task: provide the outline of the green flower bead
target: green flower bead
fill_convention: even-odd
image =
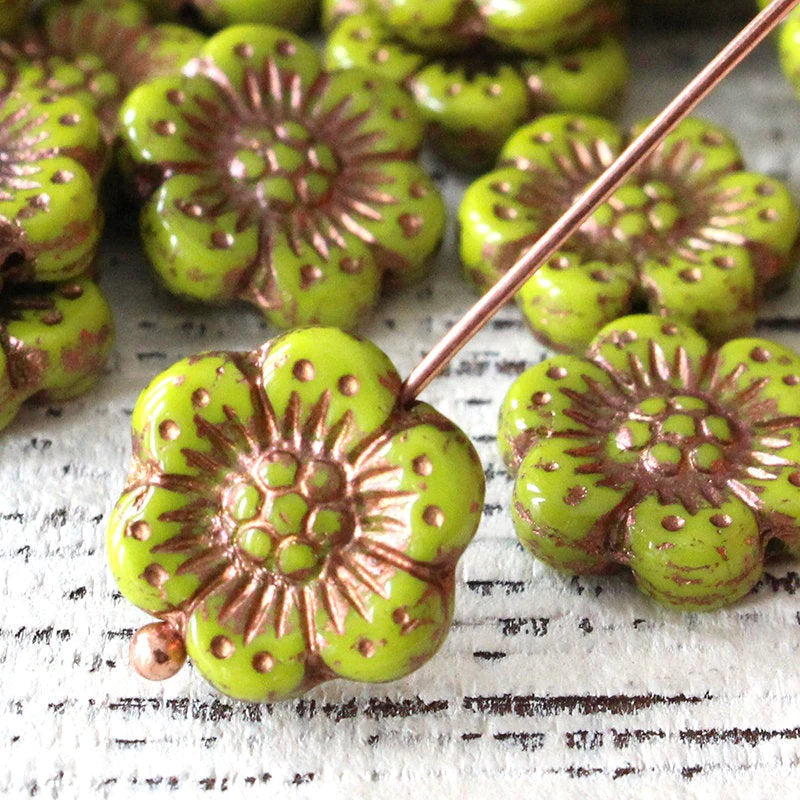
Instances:
[[[506,139],[523,122],[550,111],[565,110],[588,113],[610,113],[616,108],[627,80],[628,68],[625,52],[617,39],[605,32],[610,18],[602,3],[573,2],[517,3],[511,12],[496,2],[483,2],[475,18],[462,15],[464,3],[452,0],[442,3],[387,2],[368,13],[347,15],[331,34],[326,46],[326,64],[330,69],[360,67],[409,87],[428,125],[434,145],[447,158],[473,170],[492,162]],[[587,38],[581,24],[564,25],[564,19],[593,18],[597,13],[606,23]],[[565,30],[575,34],[563,42]],[[506,53],[498,44],[510,48]],[[561,44],[553,50],[554,40]]]
[[[345,18],[354,14],[361,14],[379,10],[381,4],[383,0],[322,0],[322,23],[324,30],[329,31]]]
[[[404,285],[423,277],[444,233],[445,213],[441,196],[416,160],[424,126],[407,94],[397,86],[356,70],[324,74],[313,47],[291,34],[268,26],[233,26],[214,36],[183,72],[139,87],[126,99],[121,114],[126,165],[145,196],[141,224],[145,248],[162,282],[175,294],[206,302],[248,301],[274,325],[285,328],[314,323],[353,328],[377,302],[383,285]]]
[[[221,28],[232,24],[249,23],[260,23],[273,25],[292,30],[301,31],[309,27],[315,18],[319,5],[319,0],[145,0],[155,14],[184,19],[188,16],[197,18],[202,24],[215,28]]]
[[[453,613],[455,564],[475,533],[483,507],[484,479],[479,459],[466,436],[431,407],[419,402],[406,409],[397,405],[401,380],[389,359],[375,346],[331,328],[309,328],[289,333],[250,353],[212,352],[181,361],[156,378],[140,396],[133,414],[133,457],[128,482],[110,520],[107,549],[111,568],[122,594],[163,622],[146,625],[132,640],[133,665],[148,678],[166,678],[179,668],[188,652],[196,667],[220,692],[255,703],[294,697],[322,681],[338,677],[374,683],[402,678],[428,660],[443,642]]]
[[[54,94],[74,97],[93,109],[100,119],[105,139],[112,142],[117,130],[117,111],[124,97],[139,83],[176,70],[196,54],[205,40],[201,35],[186,27],[172,24],[152,25],[145,7],[136,0],[83,0],[77,3],[54,3],[45,10],[40,24],[27,29],[0,51],[0,73],[17,74],[20,83]]]
[[[75,280],[42,286],[18,286],[7,283],[0,291],[0,430],[10,423],[25,400],[59,402],[73,398],[89,390],[101,376],[112,345],[113,329],[110,307],[97,286],[86,277]]]
[[[97,119],[84,105],[70,97],[43,97],[39,91],[23,86],[15,87],[0,95],[0,292],[4,281],[20,282],[61,281],[85,272],[94,258],[102,225],[102,216],[98,203],[96,185],[103,160],[104,147]]]
[[[749,592],[761,576],[767,554],[778,551],[800,555],[800,355],[780,345],[757,338],[736,338],[715,351],[701,335],[682,322],[648,314],[618,319],[598,332],[584,357],[566,355],[548,359],[525,372],[512,386],[501,409],[499,434],[500,450],[515,479],[512,514],[519,539],[534,555],[556,569],[581,574],[630,569],[640,589],[665,605],[687,610],[710,610],[733,602]]]
[[[800,225],[800,211],[784,183],[766,176],[742,171],[741,152],[725,131],[693,117],[680,125],[645,163],[522,288],[515,298],[536,337],[549,346],[562,351],[582,351],[602,326],[644,304],[654,313],[685,321],[717,343],[751,331],[759,303],[766,292],[782,288],[794,266]],[[556,220],[571,202],[611,164],[627,142],[615,123],[593,116],[553,113],[518,130],[503,147],[498,168],[474,182],[465,193],[460,212],[461,233],[460,250],[466,278],[482,291],[490,287]]]
[[[13,33],[16,28],[21,24],[31,4],[31,0],[0,0],[0,36],[7,36]]]

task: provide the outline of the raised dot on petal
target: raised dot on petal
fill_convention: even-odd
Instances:
[[[559,380],[567,377],[568,373],[567,369],[562,366],[554,366],[556,365],[550,367],[547,371],[547,377],[554,380]]]
[[[212,246],[216,249],[228,249],[234,245],[234,239],[233,235],[224,231],[218,230],[211,233],[211,240]]]
[[[152,587],[159,589],[166,583],[170,576],[167,570],[159,564],[155,563],[150,563],[145,569],[143,573],[144,580]]]
[[[773,208],[767,208],[761,210],[758,215],[761,220],[765,222],[770,222],[775,220],[778,218],[779,214],[777,210]]]
[[[147,541],[151,535],[151,527],[145,520],[138,520],[128,525],[126,529],[126,536],[141,541]]]
[[[372,60],[376,63],[382,64],[387,62],[390,57],[389,51],[385,48],[381,48],[373,52],[372,56]]]
[[[153,127],[156,133],[161,136],[170,136],[176,134],[177,127],[175,123],[170,120],[162,119],[155,122]]]
[[[588,490],[585,486],[579,485],[570,488],[567,492],[564,498],[565,503],[570,506],[578,506],[588,495]]]
[[[674,323],[665,323],[662,327],[662,332],[664,335],[671,336],[677,335],[679,331],[679,327]]]
[[[185,97],[184,93],[180,90],[176,89],[171,89],[166,92],[166,97],[169,102],[173,105],[177,106],[183,104],[185,101]]]
[[[424,226],[424,218],[418,214],[403,213],[398,218],[398,222],[405,238],[412,238],[418,235]]]
[[[429,476],[433,470],[433,465],[429,457],[423,454],[415,458],[412,463],[412,466],[414,473],[420,476],[425,477]]]
[[[251,58],[254,53],[254,49],[252,45],[246,42],[241,42],[233,48],[235,54],[241,58]]]
[[[502,89],[501,85],[496,83],[492,83],[485,88],[485,94],[490,97],[497,97],[502,93]]]
[[[76,283],[72,283],[61,286],[59,290],[59,294],[66,299],[74,300],[80,298],[83,294],[83,287]]]
[[[517,219],[519,215],[518,209],[511,207],[499,205],[494,206],[494,213],[496,217],[503,220],[510,221]]]
[[[52,309],[43,313],[42,318],[42,322],[46,325],[51,326],[59,324],[63,321],[63,315],[58,309]]]
[[[293,42],[284,39],[279,41],[276,46],[276,49],[280,56],[289,57],[296,55],[296,47]]]
[[[775,194],[775,187],[771,184],[766,182],[762,182],[756,186],[756,193],[761,196],[771,196]]]
[[[339,378],[338,385],[339,391],[346,396],[354,396],[360,390],[360,383],[357,377],[353,375],[346,375]]]
[[[463,91],[463,85],[459,83],[453,83],[448,86],[446,91],[449,96],[455,96],[459,94]]]
[[[74,173],[68,170],[62,169],[55,172],[51,178],[51,182],[55,184],[64,184],[68,183],[74,179]]]
[[[771,357],[770,351],[761,346],[757,346],[751,350],[750,355],[751,359],[757,362],[761,363],[765,363],[769,361]]]
[[[702,278],[702,272],[699,268],[695,268],[685,269],[679,272],[679,276],[685,283],[698,283]]]
[[[307,382],[313,380],[316,373],[314,365],[310,360],[304,359],[300,359],[293,365],[293,374],[296,379],[302,382]]]
[[[533,138],[534,143],[539,144],[547,144],[552,143],[553,139],[553,134],[549,132],[541,132],[543,133],[536,134]]]
[[[582,120],[578,119],[574,119],[567,122],[566,129],[571,132],[584,132],[586,129],[586,123]],[[578,70],[580,66],[578,63]]]
[[[680,530],[685,526],[686,522],[682,517],[675,515],[669,515],[662,518],[661,524],[663,528],[671,532],[676,532]]]
[[[217,635],[212,640],[210,646],[211,653],[217,658],[223,660],[232,656],[235,651],[235,645],[228,637],[221,635]]]
[[[714,258],[712,263],[716,266],[721,269],[727,270],[732,269],[735,265],[735,259],[730,256],[719,256]]]
[[[788,481],[793,485],[800,488],[800,472],[795,471],[791,473],[788,477]]]
[[[80,122],[81,118],[78,113],[68,113],[62,115],[59,119],[60,124],[71,127],[76,125]]]
[[[264,674],[268,673],[274,668],[275,660],[271,653],[264,651],[262,651],[255,654],[252,659],[252,665],[254,670],[259,673]]]
[[[340,267],[341,271],[347,274],[359,274],[363,269],[363,263],[361,259],[349,257],[344,257],[340,262]]]
[[[411,185],[409,190],[410,196],[416,199],[420,199],[427,196],[429,193],[428,187],[423,184],[424,183],[416,182]]]
[[[362,639],[357,646],[359,653],[365,658],[371,658],[375,653],[377,648],[373,640],[366,639]]]
[[[430,526],[439,528],[442,527],[445,521],[445,515],[440,507],[433,505],[428,505],[423,512],[423,520]]]
[[[208,390],[204,388],[197,388],[192,394],[192,403],[195,408],[203,408],[208,406],[210,402],[210,394]]]
[[[561,271],[570,268],[570,260],[565,256],[560,256],[555,258],[554,258],[549,262],[549,266],[553,269]]]
[[[170,441],[177,439],[180,435],[181,431],[180,426],[174,420],[168,419],[162,421],[159,425],[159,435],[164,439]]]
[[[301,279],[300,283],[302,289],[306,290],[322,279],[323,275],[321,268],[315,265],[304,265],[300,271],[300,275]]]
[[[710,517],[710,521],[715,527],[722,528],[726,528],[733,524],[733,520],[728,514],[720,513],[719,514],[715,514]]]
[[[788,386],[795,386],[800,384],[800,375],[794,374],[788,374],[783,377],[783,383]]]
[[[542,391],[538,391],[533,394],[531,399],[534,406],[542,406],[546,405],[552,401],[552,395],[548,392]]]
[[[720,133],[716,131],[706,131],[702,137],[702,144],[713,147],[722,145],[725,140],[724,136]]]

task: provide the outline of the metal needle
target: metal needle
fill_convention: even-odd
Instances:
[[[800,0],[773,0],[667,105],[619,157],[573,204],[536,243],[523,253],[517,261],[497,282],[448,332],[410,373],[401,390],[401,403],[408,404],[437,376],[470,339],[482,329],[505,303],[509,301],[529,278],[551,258],[594,212],[647,157],[684,118],[744,59],[748,56],[793,8],[800,4]]]

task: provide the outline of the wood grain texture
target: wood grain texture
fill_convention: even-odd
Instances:
[[[546,355],[524,329],[515,308],[506,308],[424,395],[468,432],[480,450],[489,483],[484,524],[458,570],[456,624],[442,652],[419,672],[397,683],[367,688],[336,681],[282,707],[234,703],[214,693],[190,667],[167,684],[147,684],[127,664],[128,637],[146,618],[119,596],[104,564],[104,527],[128,466],[130,414],[137,394],[153,375],[187,354],[213,348],[251,348],[272,333],[249,310],[211,310],[180,305],[154,287],[137,245],[117,219],[117,236],[103,252],[103,281],[118,312],[118,344],[108,375],[96,392],[74,403],[26,410],[0,440],[0,792],[15,797],[97,798],[298,797],[386,797],[393,791],[450,797],[502,797],[522,787],[560,797],[764,797],[793,796],[800,753],[800,566],[774,564],[753,594],[723,613],[680,615],[654,606],[623,579],[564,579],[528,558],[516,542],[507,510],[510,484],[495,447],[497,407],[514,376]],[[703,113],[735,131],[753,168],[786,178],[800,195],[800,115],[768,45],[705,104]],[[453,226],[434,275],[428,282],[390,300],[361,332],[377,341],[405,373],[474,298],[457,277]],[[684,34],[637,37],[634,52],[637,79],[625,113],[628,121],[653,112],[722,44],[722,35]],[[769,303],[762,313],[761,333],[800,347],[800,279],[789,293]],[[465,182],[443,178],[451,207],[455,208]]]

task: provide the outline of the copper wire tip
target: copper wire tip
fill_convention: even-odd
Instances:
[[[132,638],[130,645],[130,662],[137,672],[147,680],[156,681],[165,680],[175,675],[182,667],[186,659],[186,650],[183,638],[179,632],[167,622],[162,621],[148,624],[139,629]]]

